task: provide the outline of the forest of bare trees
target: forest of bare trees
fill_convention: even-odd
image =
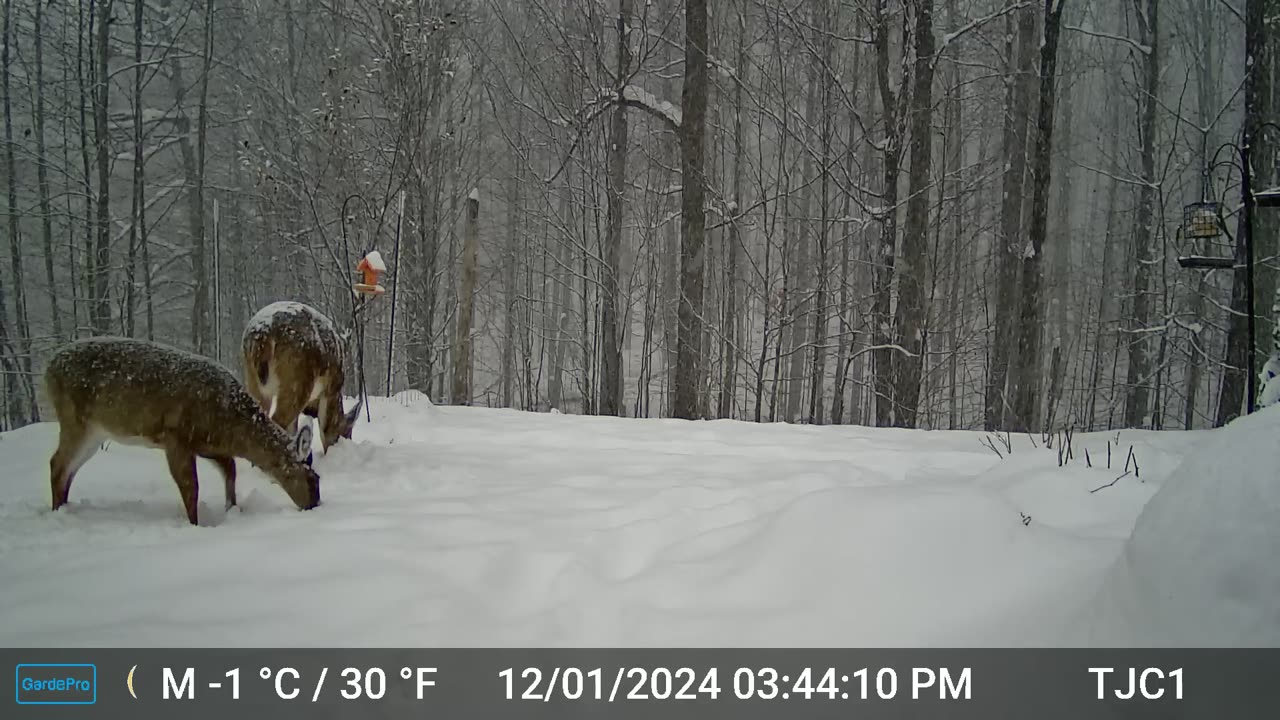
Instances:
[[[1248,381],[1271,353],[1280,209],[1254,208],[1251,234],[1245,232],[1240,146],[1248,141],[1254,190],[1276,186],[1280,0],[210,0],[3,0],[4,207],[0,259],[0,430],[47,418],[39,376],[53,349],[74,338],[104,333],[154,339],[217,358],[238,371],[240,334],[249,315],[272,300],[305,300],[352,329],[355,262],[375,248],[388,263],[387,291],[359,311],[365,382],[371,395],[417,389],[436,402],[608,415],[996,430],[1214,427],[1245,412]],[[1183,232],[1184,205],[1219,203],[1220,234],[1200,239]],[[1252,237],[1257,352],[1249,350],[1245,237]],[[1186,270],[1176,261],[1185,254],[1236,258],[1236,269]]]

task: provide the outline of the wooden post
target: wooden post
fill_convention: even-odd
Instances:
[[[400,251],[399,252],[405,203],[405,193],[402,189],[400,194],[393,251],[391,285],[390,312],[387,353],[386,395],[389,399],[392,395],[394,341],[396,329],[395,323],[396,315],[396,305]]]
[[[467,199],[461,276],[459,286],[459,298],[456,328],[452,391],[452,404],[470,405],[471,401],[472,383],[472,326],[474,318],[474,296],[477,279],[479,192],[477,188],[473,188]]]
[[[214,357],[219,363],[222,359],[221,352],[221,301],[220,266],[220,242],[219,203],[215,196],[212,201],[213,261],[214,283],[213,293]]]

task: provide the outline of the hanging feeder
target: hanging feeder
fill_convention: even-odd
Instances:
[[[353,288],[356,293],[375,296],[385,294],[385,289],[380,283],[380,276],[386,272],[386,267],[378,250],[373,250],[362,259],[357,266],[357,271],[361,273],[361,281],[354,284]]]
[[[1220,222],[1220,204],[1216,202],[1198,202],[1184,206],[1183,225],[1183,232],[1187,238],[1217,238],[1221,233]]]

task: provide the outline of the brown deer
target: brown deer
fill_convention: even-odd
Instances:
[[[363,405],[363,400],[357,402],[350,412],[344,412],[342,397],[344,382],[344,358],[343,343],[331,320],[315,308],[299,302],[283,301],[266,305],[250,319],[242,338],[243,371],[247,390],[285,431],[296,434],[299,415],[304,414],[319,421],[324,452],[342,438],[351,439],[353,426]]]
[[[74,342],[57,351],[44,373],[45,387],[60,426],[58,447],[50,459],[52,506],[54,512],[67,503],[75,473],[98,451],[103,440],[164,450],[171,474],[181,494],[189,522],[196,526],[199,490],[197,456],[213,461],[224,477],[227,510],[236,505],[236,458],[242,458],[261,469],[281,487],[301,510],[310,510],[320,504],[319,477],[308,463],[296,459],[290,437],[270,420],[230,370],[210,359],[155,342],[115,337],[98,337]]]

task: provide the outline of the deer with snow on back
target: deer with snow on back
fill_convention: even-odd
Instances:
[[[296,435],[299,416],[303,414],[319,420],[322,445],[325,452],[342,438],[351,439],[353,426],[363,405],[362,399],[348,412],[343,410],[344,362],[343,341],[329,318],[311,306],[299,302],[281,301],[264,306],[248,322],[242,338],[242,360],[246,387],[281,428]]]
[[[53,511],[66,504],[75,475],[108,438],[123,444],[164,450],[171,476],[180,490],[189,523],[198,525],[198,457],[214,462],[224,477],[227,510],[236,505],[236,458],[243,458],[263,471],[286,492],[300,510],[308,510],[320,505],[319,474],[295,456],[290,437],[267,416],[232,372],[214,360],[151,341],[111,337],[97,337],[73,342],[59,350],[50,361],[44,375],[45,388],[59,424],[59,443],[49,462]]]

